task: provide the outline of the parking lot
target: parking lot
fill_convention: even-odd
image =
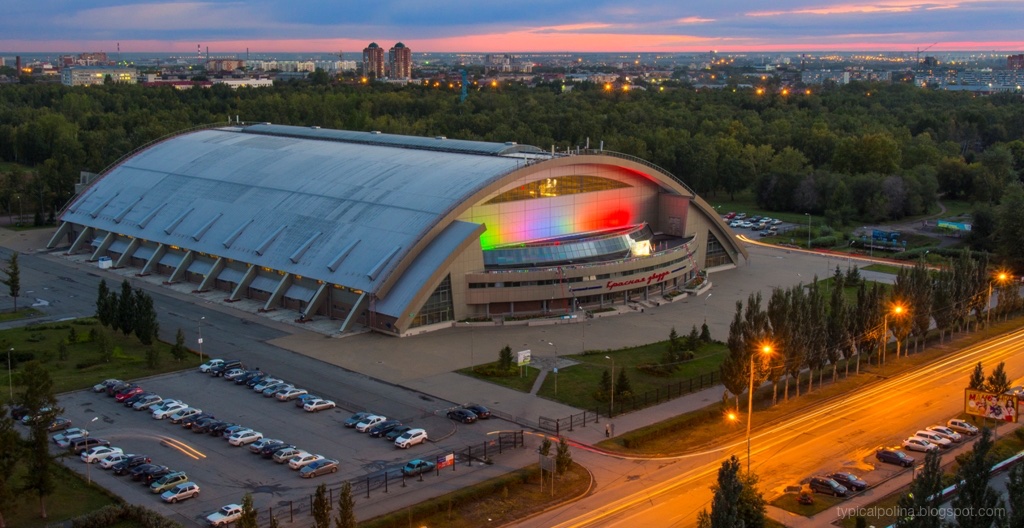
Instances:
[[[286,511],[290,500],[303,506],[320,482],[336,489],[342,482],[388,471],[393,474],[411,458],[433,459],[442,453],[485,441],[487,431],[515,428],[509,424],[493,418],[464,426],[446,418],[444,412],[451,404],[395,387],[385,393],[349,392],[341,382],[325,390],[303,385],[312,393],[335,400],[340,407],[315,413],[304,412],[292,402],[281,402],[224,379],[192,371],[138,380],[145,390],[183,401],[221,419],[244,425],[262,433],[265,437],[283,440],[309,452],[339,460],[339,472],[311,479],[301,479],[296,471],[250,452],[247,446],[235,447],[220,437],[198,434],[166,420],[155,420],[149,411],[135,411],[103,393],[80,391],[62,395],[59,402],[74,425],[89,429],[91,437],[104,438],[127,453],[146,454],[156,463],[187,473],[202,488],[199,497],[173,505],[165,504],[140,483],[83,463],[76,456],[67,458],[65,465],[92,478],[130,502],[146,505],[181,522],[198,522],[224,504],[239,502],[246,491],[253,493],[257,507]],[[405,450],[395,448],[394,443],[343,427],[343,423],[354,411],[369,410],[427,430],[431,441]],[[284,372],[271,373],[302,386]]]

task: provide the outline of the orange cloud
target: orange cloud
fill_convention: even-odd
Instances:
[[[930,2],[923,2],[919,0],[891,0],[867,4],[855,3],[815,7],[801,8],[789,10],[761,11],[745,13],[747,16],[758,17],[767,17],[800,14],[815,15],[868,14],[910,12],[920,10],[931,10],[956,8],[965,3],[970,3],[979,0],[934,0]]]
[[[706,18],[692,16],[674,20],[676,23],[683,24],[697,24],[713,22],[716,20],[711,18]]]

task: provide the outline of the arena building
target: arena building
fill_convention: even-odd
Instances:
[[[607,151],[548,152],[532,146],[264,124],[223,126],[187,132],[151,145],[121,160],[83,191],[60,215],[61,224],[48,245],[137,270],[140,275],[159,274],[169,283],[192,282],[197,292],[221,290],[229,301],[247,298],[262,301],[264,310],[298,310],[304,319],[337,319],[340,332],[359,324],[394,336],[447,326],[458,320],[575,312],[672,293],[708,270],[734,267],[746,253],[711,206],[670,174],[640,159]]]

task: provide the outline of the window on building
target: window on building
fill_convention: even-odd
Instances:
[[[577,175],[554,178],[547,178],[524,184],[516,188],[504,192],[486,202],[486,204],[496,204],[521,200],[537,199],[631,187],[629,184],[615,180],[596,176]]]
[[[452,320],[453,316],[453,303],[451,289],[450,274],[442,281],[427,300],[411,323],[411,327],[416,327],[439,323]]]
[[[704,269],[731,263],[732,260],[718,239],[709,231],[708,236],[706,256]]]

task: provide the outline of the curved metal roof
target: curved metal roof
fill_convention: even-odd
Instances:
[[[527,163],[523,158],[508,155],[523,150],[519,145],[424,138],[273,125],[207,129],[171,138],[124,160],[72,204],[61,220],[275,269],[374,293],[398,263],[444,216],[476,192]]]

